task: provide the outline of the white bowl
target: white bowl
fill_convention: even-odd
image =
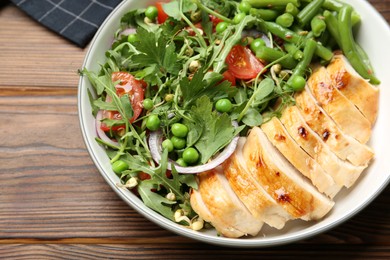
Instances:
[[[196,232],[183,227],[165,218],[145,206],[139,198],[129,191],[116,186],[120,181],[111,168],[109,160],[104,150],[95,140],[96,135],[94,119],[92,115],[87,90],[92,88],[86,77],[80,77],[78,97],[79,116],[83,137],[91,157],[100,172],[107,182],[118,195],[133,208],[150,220],[162,227],[181,235],[208,243],[225,246],[242,247],[259,247],[279,245],[307,238],[330,229],[350,218],[369,204],[386,186],[390,179],[390,161],[388,157],[390,153],[390,122],[389,118],[390,110],[389,102],[390,98],[390,74],[388,70],[390,55],[388,49],[390,45],[390,30],[387,23],[368,2],[362,0],[356,1],[348,0],[361,16],[362,20],[357,40],[368,53],[378,77],[382,82],[380,90],[380,96],[379,115],[373,131],[373,135],[369,144],[377,154],[375,159],[353,187],[338,194],[335,199],[336,204],[331,212],[324,218],[317,222],[291,221],[281,231],[264,227],[258,236],[249,238],[231,239],[217,236],[215,231]],[[105,59],[105,51],[110,48],[114,33],[119,26],[120,18],[127,12],[132,9],[147,5],[149,1],[128,0],[123,2],[113,11],[100,28],[92,41],[83,66],[94,71],[99,70],[99,64],[103,64]]]

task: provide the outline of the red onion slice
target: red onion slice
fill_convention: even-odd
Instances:
[[[188,174],[194,174],[210,170],[215,168],[221,164],[232,155],[236,148],[239,136],[235,136],[228,146],[226,146],[222,152],[208,163],[202,165],[186,167],[179,166],[174,160],[168,159],[168,164],[167,168],[171,171],[171,164],[174,164],[175,168],[179,173]],[[162,133],[158,131],[151,133],[149,137],[149,146],[153,159],[158,163],[160,163],[162,150]],[[234,121],[234,125],[237,126],[237,125]]]
[[[103,118],[103,111],[101,110],[99,110],[96,116],[95,122],[95,126],[98,137],[105,142],[114,146],[118,146],[118,142],[114,141],[108,137],[105,133],[101,128],[101,121]]]

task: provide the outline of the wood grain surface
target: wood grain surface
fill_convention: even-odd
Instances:
[[[77,113],[77,100],[78,70],[81,66],[87,49],[80,49],[35,22],[11,4],[5,4],[0,10],[0,192],[0,259],[189,259],[249,259],[253,258],[276,259],[330,259],[390,259],[390,187],[386,188],[375,201],[353,218],[329,231],[309,239],[285,246],[259,249],[238,249],[221,247],[200,243],[165,230],[147,220],[122,201],[102,178],[91,160],[82,140]],[[369,2],[390,22],[390,0]]]

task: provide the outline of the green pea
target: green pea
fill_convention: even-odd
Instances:
[[[231,101],[228,99],[224,98],[217,101],[215,105],[215,109],[219,112],[223,113],[227,112],[226,113],[231,111],[233,106],[232,105]]]
[[[175,136],[174,135],[171,139],[171,141],[175,149],[179,150],[184,148],[186,145],[186,140],[182,138]]]
[[[229,23],[225,22],[220,22],[217,24],[215,29],[218,34],[220,34],[224,32],[227,28],[229,25]]]
[[[149,110],[150,110],[154,107],[154,103],[151,99],[147,98],[143,100],[143,105],[144,109]]]
[[[176,162],[179,166],[183,167],[187,167],[188,166],[186,162],[185,162],[183,158],[179,158]]]
[[[174,148],[172,141],[169,139],[167,139],[162,142],[162,146],[163,148],[168,150],[168,152],[172,152]]]
[[[291,26],[293,24],[294,20],[294,16],[292,14],[288,13],[284,13],[276,18],[276,23],[286,28]]]
[[[129,166],[128,165],[127,163],[121,160],[119,160],[115,161],[112,165],[112,167],[113,171],[117,174],[119,174],[123,171],[127,170]]]
[[[189,130],[187,126],[183,124],[179,123],[175,123],[171,126],[171,130],[174,136],[178,137],[183,138],[187,136]]]
[[[235,15],[233,19],[233,23],[235,24],[239,24],[246,16],[246,14],[244,13],[239,13]]]
[[[198,160],[199,159],[199,155],[198,151],[194,148],[192,147],[190,147],[185,149],[182,155],[184,162],[185,162],[190,165],[196,163]]]
[[[252,41],[250,45],[250,49],[255,53],[263,46],[267,46],[266,45],[265,41],[261,38],[257,38]]]
[[[133,43],[139,41],[138,35],[134,33],[135,34],[129,34],[127,40],[129,43]]]
[[[239,4],[238,8],[240,11],[244,13],[249,14],[251,7],[252,9],[251,3],[250,5],[247,1],[243,1]]]
[[[147,118],[146,125],[147,128],[152,131],[157,131],[155,130],[159,129],[161,121],[160,120],[158,116],[159,115],[153,114],[151,115]]]
[[[291,80],[290,87],[295,91],[302,91],[304,88],[306,84],[306,79],[305,81],[304,77],[297,75],[296,75],[291,78]]]
[[[145,12],[145,16],[151,20],[152,20],[152,21],[156,19],[158,15],[158,10],[156,6],[150,6],[146,8]]]

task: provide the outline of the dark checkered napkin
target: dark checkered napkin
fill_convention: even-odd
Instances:
[[[40,23],[81,47],[85,47],[90,41],[99,27],[112,10],[122,1],[120,0],[10,0],[21,9]]]

